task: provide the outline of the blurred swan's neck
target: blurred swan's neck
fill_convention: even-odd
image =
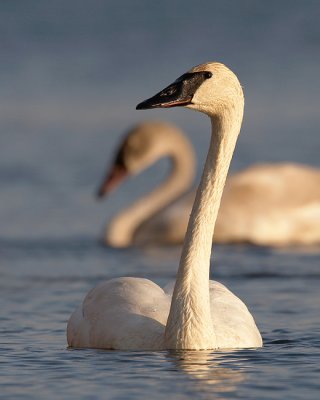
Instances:
[[[133,244],[135,235],[139,227],[146,221],[152,217],[188,190],[193,182],[195,169],[195,159],[192,147],[188,140],[182,135],[164,134],[162,137],[162,132],[158,132],[160,153],[158,158],[166,156],[170,158],[172,165],[171,171],[167,179],[154,190],[150,193],[142,197],[115,217],[109,225],[106,235],[106,240],[108,244],[117,247],[125,247]]]
[[[166,348],[177,349],[216,349],[215,336],[213,330],[211,317],[209,287],[209,275],[212,237],[225,182],[239,131],[241,126],[243,111],[243,99],[239,98],[239,108],[230,110],[216,117],[211,117],[212,132],[210,145],[203,173],[191,214],[184,242],[182,253],[165,334]]]

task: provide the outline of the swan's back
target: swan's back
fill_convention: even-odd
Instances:
[[[293,207],[302,206],[313,201],[320,201],[320,173],[319,169],[304,165],[300,165],[292,163],[281,163],[277,164],[261,164],[250,167],[243,171],[229,178],[226,185],[226,191],[224,197],[224,202],[231,201],[231,197],[237,196],[233,201],[240,199],[251,202],[250,206],[265,208],[277,207],[285,209]],[[261,197],[259,202],[253,201],[256,197],[255,193],[259,193]]]
[[[82,304],[72,315],[69,321],[67,334],[68,338],[68,343],[70,347],[117,349],[163,349],[163,336],[171,299],[158,285],[147,279],[123,277],[103,282],[88,293]]]
[[[169,312],[174,284],[172,281],[163,289],[148,279],[123,277],[110,280],[102,283],[88,293],[82,304],[72,315],[68,323],[67,334],[68,346],[78,348],[130,349],[159,350],[165,349],[164,338],[164,332]],[[210,281],[211,323],[213,324],[216,337],[217,348],[234,348],[259,347],[262,343],[261,337],[253,318],[243,302],[223,285],[215,281]]]
[[[262,339],[254,319],[244,302],[234,294],[225,286],[219,282],[210,279],[209,283],[211,318],[217,345],[217,348],[250,348],[262,346]],[[175,281],[172,281],[164,287],[164,291],[170,296],[172,296]]]
[[[210,295],[212,320],[217,343],[219,348],[262,347],[262,338],[253,318],[245,304],[227,288],[219,282],[214,281],[210,281]]]
[[[264,244],[277,245],[289,243],[312,243],[320,240],[320,173],[318,169],[302,165],[287,163],[269,164],[256,165],[230,177],[226,184],[217,221],[214,238],[218,241],[246,241],[258,244]]]

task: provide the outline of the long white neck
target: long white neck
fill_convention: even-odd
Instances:
[[[194,178],[195,166],[195,161],[193,149],[188,140],[181,135],[171,136],[166,141],[165,137],[162,143],[162,152],[161,156],[169,156],[172,163],[172,169],[167,179],[154,190],[140,199],[124,210],[113,219],[109,225],[106,234],[106,241],[111,245],[118,247],[125,247],[134,243],[134,236],[140,226],[146,221],[155,215],[165,207],[175,200],[190,188]],[[161,131],[157,134],[161,136]]]
[[[203,173],[190,218],[184,243],[169,315],[165,332],[166,347],[173,349],[215,349],[215,335],[213,331],[210,306],[209,285],[210,260],[212,245],[212,237],[226,178],[241,125],[243,113],[243,102],[240,98],[240,104],[236,107],[222,113],[217,117],[211,117],[212,133],[210,145]]]

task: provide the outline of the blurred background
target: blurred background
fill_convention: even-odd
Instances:
[[[245,0],[192,1],[186,0],[152,2],[144,0],[68,0],[34,1],[2,0],[0,4],[0,44],[1,52],[0,75],[0,241],[15,239],[86,238],[99,236],[107,219],[117,210],[154,184],[165,176],[169,166],[163,160],[142,176],[128,182],[106,201],[97,203],[94,193],[122,136],[132,124],[145,119],[164,119],[178,124],[194,143],[201,167],[209,138],[209,121],[201,115],[180,109],[147,111],[135,111],[136,104],[163,88],[194,65],[211,60],[221,61],[231,67],[238,76],[244,88],[246,99],[245,120],[231,169],[236,170],[256,162],[290,160],[320,166],[320,111],[320,82],[319,78],[320,56],[319,1],[271,0],[267,1]]]

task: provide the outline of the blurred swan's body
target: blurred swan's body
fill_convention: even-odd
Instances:
[[[261,347],[262,340],[253,318],[244,303],[219,282],[209,281],[210,261],[213,231],[228,170],[242,121],[244,104],[243,93],[237,77],[224,65],[216,63],[207,63],[194,68],[158,94],[138,105],[137,109],[160,107],[185,106],[207,114],[211,118],[212,135],[208,154],[187,229],[175,285],[172,292],[172,285],[164,289],[149,280],[136,278],[120,278],[107,281],[89,292],[84,301],[69,319],[67,333],[69,346],[75,347],[150,350],[173,349],[198,350],[205,349]]]
[[[258,245],[270,245],[311,244],[320,242],[320,169],[292,163],[257,164],[233,175],[227,179],[215,228],[214,241],[222,243],[249,242]],[[145,122],[134,127],[127,135],[118,152],[111,170],[100,189],[100,196],[112,189],[115,170],[122,168],[125,172],[117,183],[126,176],[138,173],[147,168],[160,158],[168,156],[172,163],[172,170],[167,180],[154,191],[142,197],[115,217],[107,227],[105,238],[106,243],[115,247],[152,244],[163,245],[183,243],[191,208],[194,200],[195,192],[185,194],[190,187],[194,177],[195,159],[191,144],[178,128],[173,125],[162,122]]]
[[[253,166],[231,176],[227,182],[216,226],[217,230],[217,240],[221,242],[249,242],[259,245],[281,246],[298,244],[305,245],[320,243],[320,170],[309,166],[291,163],[277,163],[273,164],[261,164]]]

